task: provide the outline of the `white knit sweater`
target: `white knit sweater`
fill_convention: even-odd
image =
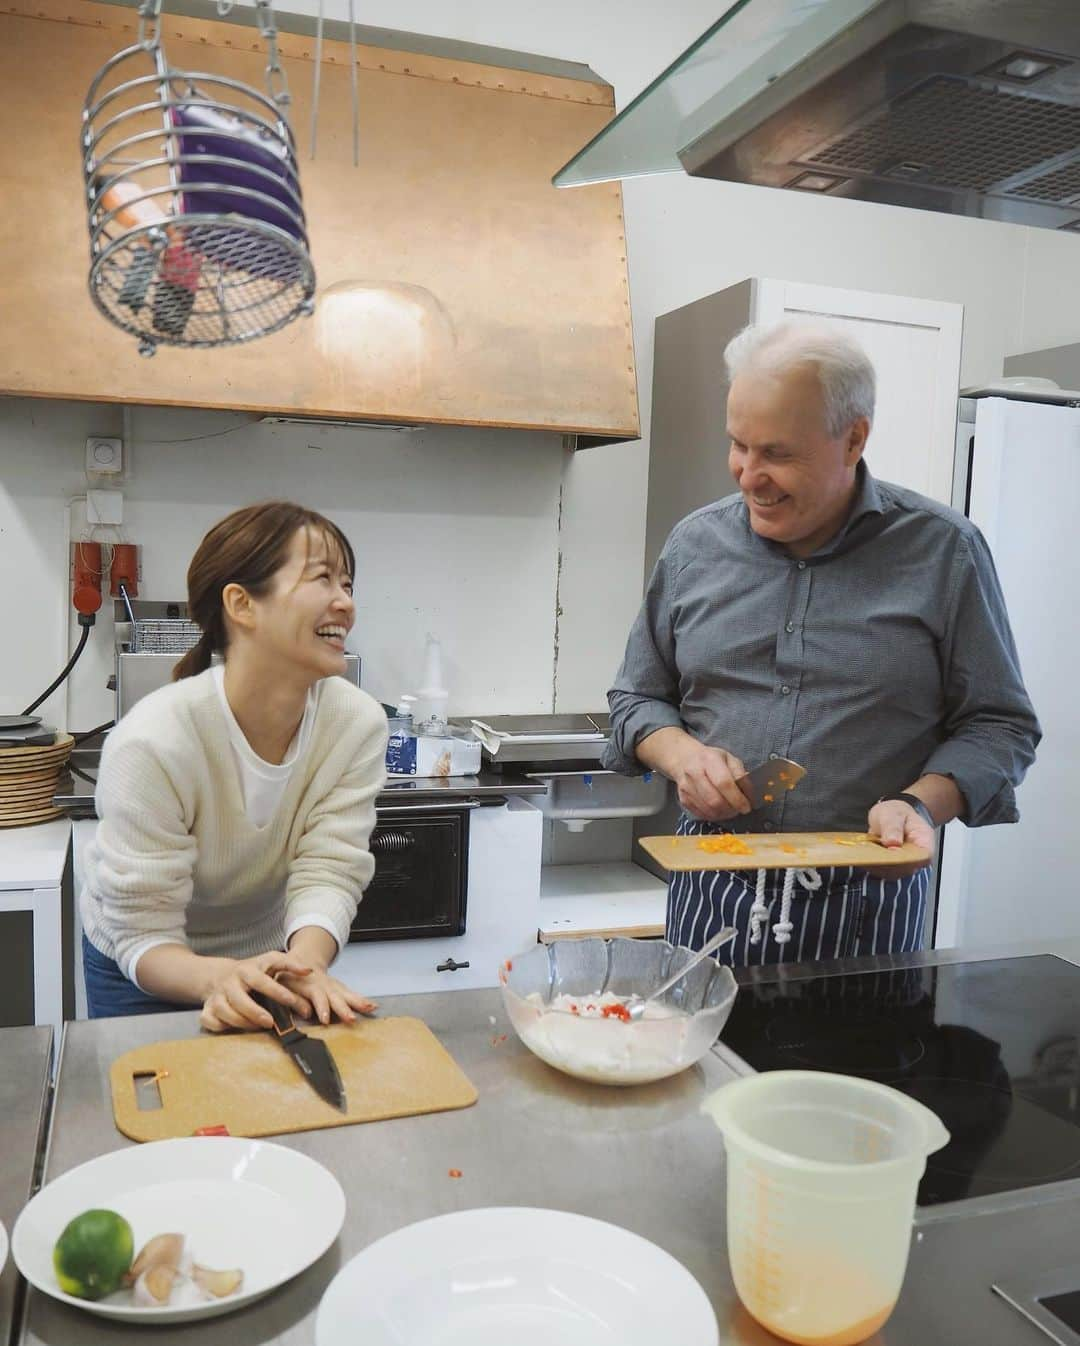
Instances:
[[[339,677],[317,684],[318,702],[310,744],[295,766],[274,817],[262,828],[248,821],[223,711],[209,672],[164,687],[140,700],[108,736],[102,755],[95,800],[99,823],[85,856],[85,880],[80,900],[83,927],[90,942],[132,977],[135,962],[147,949],[162,943],[181,943],[204,955],[244,957],[283,947],[285,929],[310,921],[330,930],[343,948],[361,893],[375,870],[368,844],[375,818],[374,801],[385,780],[386,718],[377,701]]]

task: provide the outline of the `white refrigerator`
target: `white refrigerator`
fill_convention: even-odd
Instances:
[[[1044,731],[1037,758],[1016,795],[1021,818],[1017,824],[970,829],[955,821],[944,830],[939,861],[934,946],[976,946],[1080,935],[1080,493],[1080,394],[1060,393],[1055,400],[1031,401],[1000,395],[963,397],[959,411],[954,501],[977,524],[990,545],[1005,596],[1025,683]]]

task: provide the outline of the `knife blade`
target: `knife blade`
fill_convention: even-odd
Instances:
[[[753,768],[734,782],[755,809],[767,806],[779,799],[781,795],[794,788],[806,773],[806,769],[793,761],[782,757],[778,757],[766,761]]]
[[[333,1057],[325,1042],[309,1036],[296,1027],[292,1013],[286,1006],[260,993],[252,991],[252,999],[271,1014],[274,1022],[273,1031],[279,1042],[317,1093],[326,1101],[343,1112],[347,1112],[347,1101],[342,1081]]]

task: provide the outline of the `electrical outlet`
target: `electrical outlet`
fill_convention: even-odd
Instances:
[[[93,436],[86,439],[86,471],[93,474],[115,476],[120,474],[123,469],[122,439]]]

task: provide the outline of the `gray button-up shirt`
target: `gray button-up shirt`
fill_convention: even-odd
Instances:
[[[868,810],[879,797],[900,791],[928,772],[953,777],[966,801],[965,821],[973,826],[1018,820],[1014,790],[1032,761],[1041,733],[1022,675],[992,557],[980,531],[961,514],[899,486],[877,481],[860,463],[855,502],[845,526],[831,542],[804,560],[753,532],[741,495],[729,496],[690,515],[674,528],[656,565],[609,699],[613,732],[603,765],[629,774],[642,770],[633,753],[639,740],[665,726],[681,727],[701,742],[736,753],[748,768],[776,753],[808,768],[797,789],[739,821],[749,831],[768,823],[783,830],[865,829]]]

